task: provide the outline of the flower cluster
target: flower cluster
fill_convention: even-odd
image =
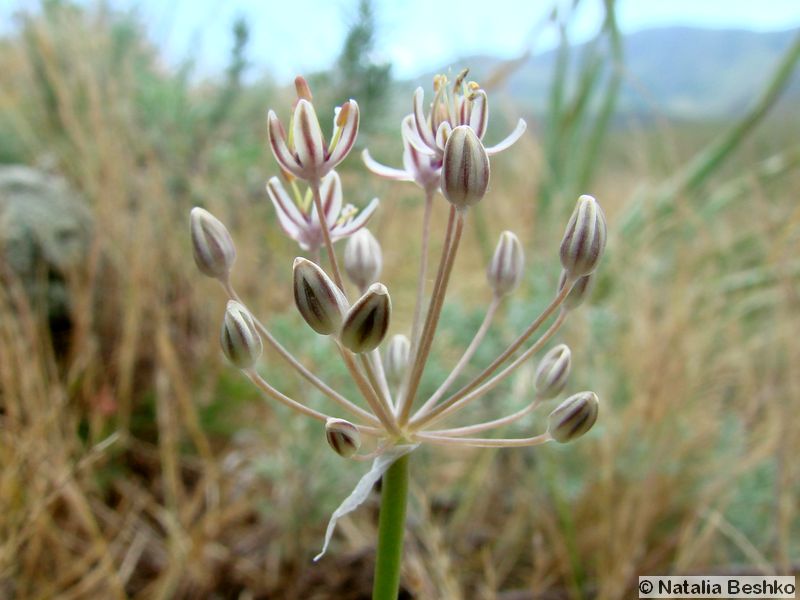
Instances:
[[[471,446],[532,446],[549,441],[568,442],[588,430],[597,418],[598,398],[591,392],[576,393],[551,412],[547,432],[521,439],[481,438],[472,435],[515,422],[564,389],[571,366],[570,350],[562,343],[542,358],[535,375],[532,402],[522,411],[484,423],[437,429],[433,426],[492,390],[549,341],[569,314],[585,297],[607,241],[604,214],[593,196],[581,196],[567,225],[559,251],[563,270],[551,303],[510,346],[461,389],[447,395],[448,390],[469,363],[490,326],[501,300],[516,289],[524,272],[523,246],[512,232],[503,231],[487,271],[487,283],[495,296],[474,339],[440,387],[412,415],[422,374],[425,369],[468,210],[487,194],[490,174],[489,156],[512,145],[526,129],[523,120],[507,138],[490,149],[482,144],[488,120],[487,94],[475,82],[466,82],[466,69],[456,78],[449,95],[445,76],[434,79],[435,98],[426,113],[421,88],[414,93],[411,113],[402,121],[405,171],[380,166],[365,150],[363,159],[369,169],[388,178],[413,180],[430,193],[441,191],[451,208],[434,287],[425,307],[424,278],[428,257],[423,254],[414,323],[410,335],[393,335],[382,357],[379,350],[389,330],[392,308],[388,287],[378,281],[383,263],[380,244],[364,226],[379,204],[376,198],[361,212],[350,205],[342,206],[342,182],[333,168],[347,156],[357,136],[359,112],[357,102],[350,100],[335,110],[333,139],[326,145],[306,82],[299,77],[288,137],[275,112],[268,112],[269,141],[292,196],[276,176],[267,182],[267,193],[276,210],[280,225],[313,259],[299,257],[294,260],[293,284],[296,307],[307,324],[317,333],[331,338],[363,397],[364,406],[341,395],[302,366],[244,306],[228,280],[235,256],[233,241],[223,224],[200,207],[191,212],[191,229],[195,260],[202,273],[221,281],[231,298],[223,322],[221,341],[226,356],[272,398],[326,424],[326,436],[333,449],[345,456],[357,458],[362,434],[376,438],[378,453],[403,442]],[[353,422],[317,411],[284,395],[259,376],[254,367],[262,351],[262,336],[305,378],[348,413]],[[361,294],[356,300],[348,298],[333,243],[348,237],[344,255],[344,270]],[[533,334],[558,310],[557,316],[542,336],[522,350]],[[320,266],[319,252],[325,247],[331,275]],[[423,238],[430,235],[429,223],[424,223]],[[308,186],[301,194],[297,179]]]
[[[312,373],[247,310],[228,278],[236,255],[231,236],[221,222],[199,207],[191,211],[191,230],[195,261],[202,273],[221,282],[230,298],[222,326],[221,341],[224,354],[270,398],[325,424],[325,436],[332,449],[345,458],[383,460],[382,470],[393,460],[391,452],[400,447],[412,449],[422,443],[465,447],[517,447],[571,441],[587,432],[598,418],[598,397],[589,390],[573,394],[550,412],[546,431],[523,438],[482,437],[477,435],[516,422],[566,389],[571,368],[571,352],[565,344],[557,345],[542,357],[533,378],[530,402],[522,410],[485,422],[443,427],[440,423],[498,386],[548,343],[570,314],[586,298],[606,243],[606,224],[602,209],[592,196],[581,196],[568,223],[559,249],[563,271],[548,305],[508,347],[460,388],[451,391],[485,337],[503,300],[516,290],[523,276],[525,263],[522,244],[510,230],[502,233],[486,273],[492,299],[480,328],[448,376],[430,397],[419,399],[420,382],[427,364],[469,209],[484,199],[490,183],[490,156],[511,146],[526,130],[522,119],[506,139],[488,149],[483,142],[489,116],[487,94],[475,82],[467,82],[465,69],[450,87],[444,75],[434,79],[434,99],[426,112],[422,88],[413,93],[412,112],[401,121],[404,169],[395,169],[379,164],[365,151],[362,159],[371,171],[389,179],[414,181],[424,190],[427,202],[421,229],[421,255],[411,331],[386,338],[391,326],[392,304],[388,287],[381,282],[382,256],[380,244],[364,226],[377,207],[377,198],[361,211],[343,203],[342,183],[334,168],[348,155],[357,136],[359,113],[357,102],[349,100],[335,110],[333,135],[329,144],[323,137],[308,86],[301,77],[296,80],[297,97],[287,131],[273,111],[268,114],[269,142],[282,173],[267,182],[267,193],[274,206],[282,229],[309,255],[293,259],[293,292],[298,313],[317,334],[329,337],[353,379],[362,399],[349,399]],[[337,414],[326,414],[273,388],[255,369],[264,342],[274,348],[287,364],[337,406]],[[426,294],[433,199],[439,192],[446,200],[449,213],[432,291]],[[346,238],[342,269],[358,291],[349,296],[333,243]],[[362,452],[362,438],[372,438],[371,451]],[[534,335],[548,323],[547,329],[531,342]]]

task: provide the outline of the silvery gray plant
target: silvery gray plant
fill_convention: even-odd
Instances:
[[[308,255],[293,259],[293,286],[296,308],[313,332],[329,338],[359,390],[360,399],[349,398],[321,380],[275,338],[266,326],[248,311],[230,281],[236,251],[225,225],[200,207],[191,211],[191,231],[195,262],[202,273],[219,281],[231,299],[224,315],[221,339],[225,355],[270,398],[320,422],[330,448],[346,459],[373,460],[373,466],[335,514],[326,537],[326,547],[337,518],[359,505],[379,477],[384,479],[374,598],[396,598],[407,480],[408,454],[423,443],[455,447],[521,447],[574,440],[589,431],[598,416],[598,397],[588,390],[570,396],[550,412],[546,431],[516,439],[479,435],[518,421],[567,388],[572,356],[566,344],[555,346],[541,360],[531,383],[530,402],[521,410],[484,422],[455,425],[442,424],[505,381],[547,344],[570,314],[586,298],[607,240],[604,213],[593,196],[581,195],[567,225],[559,251],[563,271],[548,305],[494,360],[454,391],[450,389],[470,364],[504,300],[517,289],[524,275],[523,245],[511,231],[503,231],[486,273],[491,298],[484,320],[455,366],[428,398],[419,397],[420,383],[427,365],[469,209],[483,200],[490,184],[490,156],[510,147],[526,130],[522,119],[506,139],[488,149],[483,142],[489,117],[487,94],[474,82],[467,82],[465,69],[449,87],[446,76],[435,77],[433,101],[426,112],[421,87],[413,95],[412,112],[401,121],[404,169],[383,166],[364,151],[363,158],[368,169],[385,178],[416,183],[425,193],[425,208],[421,225],[421,252],[411,330],[388,337],[393,309],[388,286],[380,280],[383,258],[379,241],[364,227],[379,205],[376,198],[363,210],[343,204],[342,182],[334,169],[352,150],[358,131],[359,107],[353,99],[334,110],[333,136],[328,144],[323,137],[308,85],[300,76],[295,80],[297,93],[287,134],[275,112],[268,111],[268,141],[282,172],[267,183],[267,194],[276,210],[280,226]],[[276,389],[256,371],[264,339],[298,375],[313,385],[336,406],[335,415],[323,412]],[[441,193],[448,216],[432,290],[426,291],[434,198]],[[333,243],[347,238],[342,269],[359,294],[348,294]],[[532,336],[548,323],[537,339]]]

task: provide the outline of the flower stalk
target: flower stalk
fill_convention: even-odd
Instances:
[[[397,600],[400,582],[408,489],[409,472],[409,455],[406,454],[395,461],[384,475],[382,482],[378,538],[375,572],[373,584],[373,600]]]

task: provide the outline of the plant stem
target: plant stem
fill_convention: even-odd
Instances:
[[[402,396],[399,408],[399,422],[401,426],[407,424],[410,413],[427,361],[443,304],[450,276],[462,234],[465,218],[464,214],[452,206],[438,272],[425,321],[414,356],[414,360],[407,380],[408,384]]]
[[[430,236],[430,225],[432,210],[432,204],[435,190],[426,190],[423,221],[422,244],[418,277],[415,306],[412,327],[411,339],[412,343],[416,344],[419,337],[420,329],[422,325],[422,309],[427,271],[428,255]]]
[[[420,428],[429,423],[440,420],[449,414],[463,408],[467,404],[473,401],[488,392],[509,376],[531,356],[540,350],[543,345],[556,333],[565,320],[567,313],[562,311],[554,322],[533,345],[499,373],[481,385],[465,392],[466,388],[455,394],[424,415],[416,415],[411,423],[415,428]]]
[[[383,477],[381,493],[381,504],[379,522],[379,532],[373,588],[373,600],[397,600],[399,591],[408,486],[408,464],[409,456],[406,454],[397,459],[389,468]]]
[[[483,340],[493,320],[495,314],[502,298],[495,295],[487,311],[483,321],[473,339],[456,365],[445,380],[436,391],[422,406],[418,412],[419,417],[425,414],[443,397],[449,387],[458,377],[469,362],[472,357]]]
[[[312,192],[313,202],[318,214],[320,228],[327,253],[334,281],[341,291],[346,295],[344,286],[330,234],[330,226],[327,222],[322,203],[320,189],[321,181],[309,181]]]

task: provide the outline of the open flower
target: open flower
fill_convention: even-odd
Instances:
[[[362,153],[363,160],[368,169],[379,176],[398,181],[413,181],[426,190],[435,192],[439,186],[442,163],[441,159],[419,151],[410,141],[410,136],[416,136],[414,129],[414,116],[410,114],[403,119],[401,127],[401,135],[404,147],[403,160],[403,169],[398,169],[386,166],[374,160],[366,149]]]
[[[268,111],[268,127],[269,141],[275,158],[284,171],[294,176],[309,182],[319,181],[332,170],[345,158],[352,148],[358,133],[359,111],[357,103],[352,99],[335,109],[333,133],[330,144],[326,144],[315,110],[311,101],[311,93],[305,80],[298,76],[295,81],[298,96],[290,123],[288,139],[282,124],[273,110]]]
[[[452,96],[448,98],[447,87],[447,78],[443,75],[437,75],[434,79],[435,96],[429,113],[425,115],[423,106],[424,92],[420,86],[414,93],[413,114],[413,125],[408,137],[409,143],[420,152],[441,161],[447,139],[451,131],[457,126],[466,125],[474,130],[478,138],[482,141],[487,128],[489,115],[487,93],[475,82],[464,83],[469,70],[465,69],[457,77],[452,88]],[[508,148],[520,138],[526,129],[526,122],[520,118],[516,127],[506,138],[497,144],[486,148],[487,154],[492,155]]]
[[[317,210],[312,201],[310,188],[303,197],[293,183],[292,188],[295,198],[291,197],[277,177],[272,177],[267,184],[267,192],[276,210],[280,225],[289,236],[297,242],[303,250],[315,252],[322,246],[324,239]],[[351,204],[342,205],[342,189],[340,177],[335,171],[331,171],[322,180],[320,189],[323,211],[332,242],[351,235],[363,227],[368,221],[379,204],[379,200],[375,198],[361,211]]]

